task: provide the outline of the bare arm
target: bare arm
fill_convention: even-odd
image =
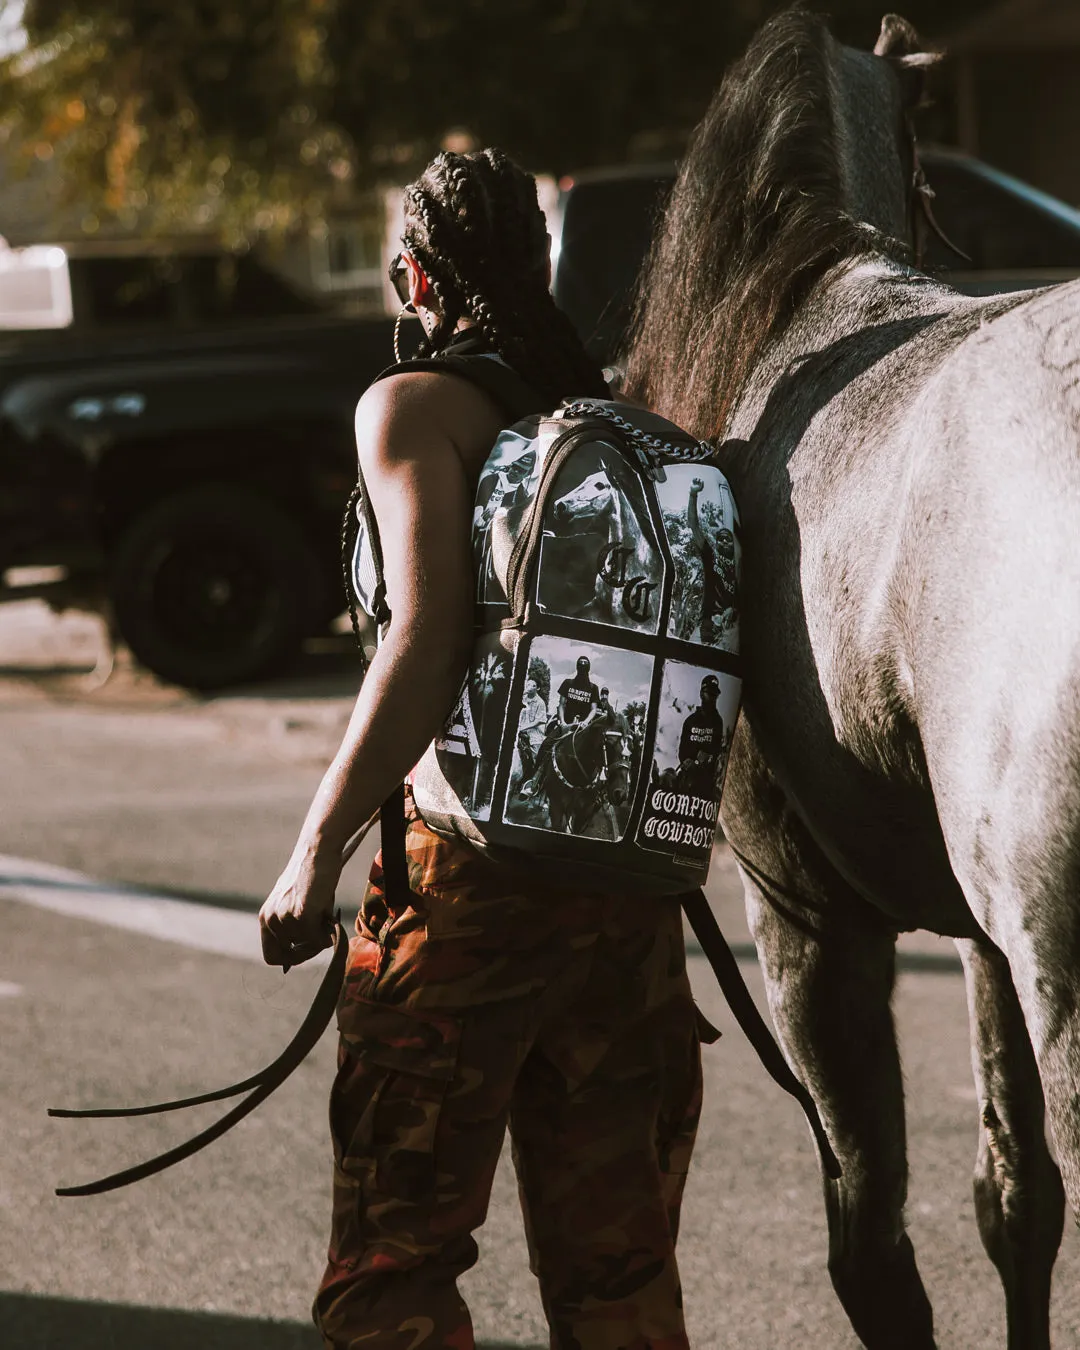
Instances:
[[[687,513],[687,522],[694,545],[700,550],[704,548],[706,542],[700,524],[698,512],[698,497],[704,485],[701,479],[695,477],[692,481],[689,493]]]
[[[264,957],[269,963],[294,962],[326,945],[344,844],[409,772],[439,728],[464,678],[472,637],[472,609],[469,481],[456,433],[488,435],[488,427],[474,428],[467,414],[476,408],[475,391],[447,388],[447,377],[410,375],[381,382],[366,393],[357,410],[357,436],[362,471],[378,523],[392,620],[364,681],[342,743],[312,801],[291,858],[261,912]]]

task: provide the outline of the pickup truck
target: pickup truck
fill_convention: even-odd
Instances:
[[[929,235],[922,268],[968,294],[987,294],[1046,285],[1080,276],[1080,211],[973,157],[948,147],[920,147],[920,158],[934,193],[933,211],[944,233],[961,253],[952,252],[937,236]],[[636,276],[676,171],[672,163],[593,171],[563,182],[560,240],[554,287],[555,297],[574,322],[593,354],[604,363],[615,359],[629,322]]]
[[[338,544],[342,506],[356,475],[351,419],[359,394],[392,357],[392,320],[357,320],[303,312],[264,317],[257,325],[234,314],[210,325],[188,306],[184,324],[117,336],[110,328],[0,340],[0,602],[38,594],[54,604],[102,607],[138,659],[163,678],[192,688],[215,688],[256,678],[281,664],[341,611],[343,600]],[[944,230],[970,258],[962,262],[933,237],[925,264],[964,290],[980,293],[1033,286],[1080,275],[1080,212],[958,152],[927,149],[921,156],[937,196],[936,213]],[[555,294],[600,362],[613,363],[623,340],[636,278],[675,168],[667,164],[594,172],[565,182],[554,224]],[[248,293],[274,303],[274,283],[255,280]],[[144,303],[147,292],[127,288],[128,303]]]
[[[104,269],[73,257],[69,273],[76,320],[65,330],[0,334],[0,601],[39,597],[56,606],[102,609],[139,661],[164,679],[193,688],[214,688],[258,677],[286,660],[306,636],[323,631],[343,607],[338,545],[342,505],[356,477],[352,419],[358,395],[392,358],[392,321],[336,317],[296,294],[246,256],[234,267],[226,303],[209,273],[222,259],[188,254],[110,262]]]

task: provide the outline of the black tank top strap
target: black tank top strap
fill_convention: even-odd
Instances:
[[[407,361],[390,366],[375,378],[380,380],[391,375],[418,372],[452,374],[467,380],[485,392],[499,407],[510,425],[531,414],[548,410],[542,395],[527,381],[496,355],[480,351],[462,352],[451,350],[435,357]]]

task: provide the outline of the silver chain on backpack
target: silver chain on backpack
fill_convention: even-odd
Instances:
[[[596,417],[612,424],[624,435],[648,467],[652,467],[662,456],[682,462],[698,462],[715,456],[715,447],[706,441],[697,441],[690,445],[679,445],[648,434],[603,403],[590,400],[575,400],[559,409],[557,415],[562,418],[583,416]]]

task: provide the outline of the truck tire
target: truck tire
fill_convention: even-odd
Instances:
[[[273,672],[295,654],[311,622],[311,606],[317,602],[317,570],[313,554],[300,525],[273,502],[254,493],[226,485],[209,485],[186,490],[159,500],[134,519],[119,540],[112,557],[111,588],[118,630],[136,658],[163,680],[193,689],[209,690],[255,679]]]

